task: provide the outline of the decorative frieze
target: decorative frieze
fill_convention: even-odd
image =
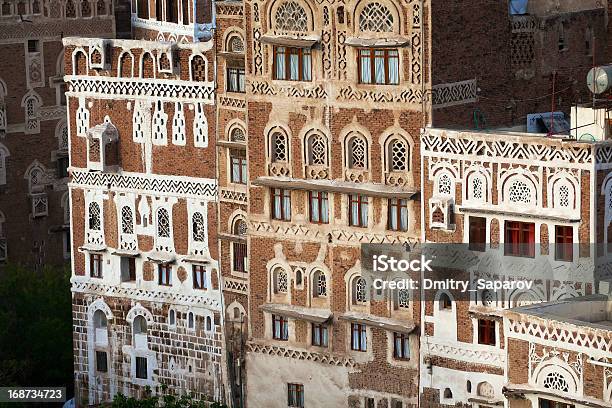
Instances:
[[[464,104],[476,102],[477,100],[477,83],[475,79],[451,83],[441,84],[432,86],[432,103],[434,108],[440,108]]]

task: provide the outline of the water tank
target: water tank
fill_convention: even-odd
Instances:
[[[587,85],[590,91],[594,94],[600,94],[608,90],[612,85],[612,65],[605,65],[592,68],[589,72],[587,76]]]
[[[509,14],[512,15],[522,15],[527,14],[527,10],[528,0],[510,0],[509,5]]]

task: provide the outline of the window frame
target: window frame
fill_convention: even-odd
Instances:
[[[349,202],[348,208],[348,212],[349,226],[363,228],[367,228],[369,223],[369,197],[365,195],[361,194],[348,194]],[[353,204],[357,204],[357,223],[353,218],[353,211],[352,213]],[[362,222],[364,217],[365,214],[365,223]]]
[[[510,221],[506,220],[504,223],[504,255],[509,256],[532,258],[535,256],[535,223],[516,221]],[[513,238],[518,238],[518,243],[517,241]],[[525,243],[521,242],[525,240],[527,238]]]
[[[247,269],[248,247],[246,242],[232,242],[232,272],[246,273]]]
[[[230,152],[230,182],[237,184],[247,184],[247,161],[245,152],[241,150],[236,150],[232,149]],[[238,179],[235,179],[235,169],[237,169],[237,175]]]
[[[399,360],[410,360],[410,339],[408,334],[403,333],[393,332],[393,355],[394,359]],[[399,341],[399,350],[398,347],[398,339]]]
[[[367,352],[367,326],[362,323],[351,323],[351,350],[361,352]]]
[[[391,48],[357,48],[356,56],[357,54],[358,78],[358,83],[365,85],[389,85],[396,86],[400,84],[400,75],[401,71],[400,64],[400,56],[399,49]],[[383,65],[384,69],[384,83],[380,83],[376,82],[376,59],[381,57],[376,55],[376,52],[382,52],[384,61]],[[362,82],[362,66],[363,64],[362,59],[369,59],[370,71],[370,82]],[[397,59],[397,83],[392,83],[389,78],[390,68],[389,61],[392,59]],[[390,51],[395,51],[396,55],[392,56],[389,55]]]
[[[468,248],[473,251],[484,252],[486,249],[486,240],[487,236],[486,229],[487,220],[485,217],[481,217],[469,216],[468,221]]]
[[[90,273],[90,277],[94,278],[103,279],[103,258],[101,253],[90,253],[89,258]]]
[[[294,408],[304,408],[304,388],[303,384],[291,383],[287,383],[287,406]]]
[[[399,198],[389,198],[388,201],[387,229],[391,231],[399,231],[404,232],[408,231],[408,200]],[[401,225],[402,223],[402,211],[406,212],[405,222],[406,221],[405,226]],[[395,220],[396,228],[393,228],[392,224],[392,220]]]
[[[159,263],[158,266],[158,285],[163,286],[172,286],[172,265],[169,263]],[[166,277],[163,280],[162,277]]]
[[[328,347],[329,343],[329,330],[327,325],[321,324],[311,323],[311,345],[319,347]]]
[[[288,341],[289,337],[288,333],[289,331],[288,322],[288,318],[282,315],[272,314],[272,336],[274,340],[284,341]],[[276,329],[278,326],[278,336]]]
[[[96,350],[95,353],[96,362],[95,367],[96,367],[96,371],[100,373],[107,373],[108,371],[108,356],[106,351],[100,350]],[[104,361],[103,367],[101,367],[101,361]]]
[[[555,260],[565,262],[573,262],[573,230],[573,226],[569,226],[555,225]]]
[[[226,84],[225,88],[226,92],[237,93],[246,93],[246,82],[245,84],[246,76],[245,67],[241,66],[231,65],[226,66]],[[235,76],[236,78],[236,87],[233,86],[234,81],[230,81],[230,78],[233,78]]]
[[[477,339],[479,345],[497,346],[497,334],[496,323],[494,320],[486,319],[478,319],[477,322],[478,327],[477,334]]]
[[[198,264],[194,264],[192,267],[192,279],[193,289],[200,290],[207,290],[208,288],[206,278],[206,266]],[[201,284],[198,284],[198,274],[200,279]]]
[[[136,282],[136,262],[135,257],[131,256],[123,256],[120,258],[121,274],[121,282]],[[127,265],[127,274],[124,273],[124,265]],[[127,276],[127,280],[123,278]]]
[[[312,82],[312,49],[305,47],[293,47],[278,45],[280,46],[273,46],[273,50],[272,54],[273,58],[272,71],[272,76],[274,80],[298,82]],[[284,49],[283,56],[285,70],[283,79],[277,76],[277,58],[280,54],[279,49]],[[291,56],[297,55],[298,59],[298,79],[291,79]],[[304,64],[306,57],[310,57],[310,66],[309,79],[304,79]]]
[[[135,358],[135,378],[140,379],[147,380],[148,378],[148,362],[147,357],[137,356]],[[142,372],[144,369],[144,377],[142,376]]]
[[[309,219],[311,223],[322,224],[329,224],[329,193],[322,191],[308,191],[309,213]],[[313,207],[313,202],[316,202],[318,207],[318,211],[315,211]],[[323,203],[325,203],[327,211],[323,211]]]
[[[271,188],[271,211],[272,219],[282,221],[291,221],[291,190],[280,188]],[[280,214],[277,214],[276,206],[275,204],[277,199],[280,200]]]

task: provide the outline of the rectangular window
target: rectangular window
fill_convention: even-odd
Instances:
[[[409,337],[407,334],[399,333],[394,333],[394,359],[406,360],[410,358],[410,350]]]
[[[247,180],[247,164],[246,155],[243,150],[230,150],[231,174],[231,183],[246,184]]]
[[[272,315],[273,327],[273,338],[277,340],[281,340],[285,341],[288,340],[288,321],[286,317],[277,315]]]
[[[312,346],[328,347],[328,328],[326,325],[314,324],[314,322],[311,326],[312,330]]]
[[[158,265],[158,284],[160,285],[167,286],[171,286],[171,281],[172,275],[171,277],[172,268],[170,264],[166,263],[163,263]]]
[[[329,208],[328,193],[324,192],[310,191],[309,193],[310,221],[314,223],[325,224],[329,223]]]
[[[399,53],[397,49],[359,49],[358,56],[359,82],[363,84],[380,84],[394,85],[399,84]]]
[[[226,81],[227,79],[226,90],[229,92],[245,93],[245,69],[242,67],[228,67],[227,70]]]
[[[496,328],[495,321],[491,320],[483,319],[478,319],[478,343],[485,345],[496,345]]]
[[[206,276],[206,270],[205,266],[201,265],[192,265],[193,285],[193,289],[207,289]]]
[[[573,226],[558,226],[558,224],[555,228],[555,260],[569,262],[573,261]]]
[[[136,279],[136,263],[134,257],[121,257],[120,263],[121,271],[121,278],[122,282],[135,281]]]
[[[304,407],[304,388],[302,384],[298,384],[288,383],[288,399],[287,403],[288,407],[298,407],[300,408]]]
[[[302,81],[311,81],[312,62],[311,51],[309,48],[295,48],[291,47],[275,46],[273,50],[273,67],[274,79],[279,80]]]
[[[407,231],[408,227],[408,201],[405,199],[400,199],[394,198],[388,200],[388,229],[394,231]]]
[[[96,371],[101,372],[108,372],[107,353],[103,351],[96,351]]]
[[[469,217],[469,249],[475,251],[480,251],[484,252],[486,245],[486,219],[482,217]]]
[[[289,190],[275,188],[272,191],[273,200],[272,201],[272,218],[278,220],[291,221],[291,195]]]
[[[541,398],[539,398],[539,408],[575,408],[575,405],[571,404],[564,403]]]
[[[355,194],[351,194],[349,197],[349,225],[359,227],[368,227],[368,197],[363,195]]]
[[[90,276],[94,278],[102,278],[102,254],[95,253],[91,253],[93,254],[90,254]]]
[[[365,408],[376,408],[375,403],[375,399],[371,397],[365,397],[365,403],[364,401]]]
[[[392,408],[403,408],[403,402],[399,400],[393,399],[392,398],[391,407]]]
[[[240,242],[233,242],[233,271],[238,272],[245,273],[246,271],[247,245],[247,244]]]
[[[505,221],[505,240],[504,249],[505,255],[523,257],[534,257],[535,251],[535,224],[515,221]]]
[[[146,379],[148,378],[147,371],[147,358],[145,357],[136,357],[136,378],[141,379]]]
[[[37,40],[28,40],[28,52],[33,53],[38,52],[39,50],[39,41]]]
[[[365,324],[351,323],[351,349],[357,351],[361,351],[363,352],[367,350],[367,333]]]
[[[64,178],[68,177],[69,158],[67,157],[59,157],[57,158],[58,178]]]

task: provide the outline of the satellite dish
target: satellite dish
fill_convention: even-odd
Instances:
[[[612,65],[606,65],[592,68],[587,75],[587,85],[590,91],[594,94],[600,94],[608,90],[612,85]]]

